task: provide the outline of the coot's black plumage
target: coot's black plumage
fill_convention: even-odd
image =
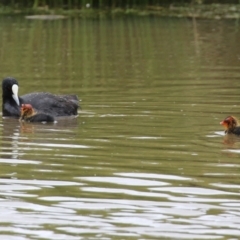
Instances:
[[[3,116],[7,116],[20,117],[20,108],[21,104],[31,104],[33,108],[37,110],[53,116],[69,116],[78,114],[79,101],[77,95],[56,95],[49,93],[43,92],[39,92],[31,93],[18,97],[18,84],[17,80],[11,77],[8,77],[2,80],[2,108]]]
[[[21,121],[32,122],[54,122],[55,120],[53,116],[49,114],[44,113],[35,111],[32,106],[31,104],[22,104],[21,107],[21,115],[19,120]]]
[[[11,77],[7,78],[2,81],[2,112],[3,116],[10,116],[19,117],[20,115],[20,105],[18,95],[18,85],[17,81],[13,78],[9,78]]]

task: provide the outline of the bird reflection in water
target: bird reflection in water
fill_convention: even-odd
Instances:
[[[42,141],[51,141],[51,138],[61,138],[65,137],[69,138],[73,137],[77,135],[77,129],[79,125],[79,118],[75,117],[76,118],[65,118],[67,119],[61,118],[57,119],[57,123],[45,123],[47,124],[39,123],[21,122],[20,123],[18,119],[5,117],[2,120],[2,148],[0,156],[1,158],[20,159],[24,153],[21,149],[24,143],[32,142],[31,143]]]
[[[239,136],[232,134],[227,134],[224,136],[223,143],[229,147],[240,148],[240,136]]]
[[[25,122],[20,122],[20,133],[33,133],[35,132],[35,128],[36,128],[35,124],[33,124]]]

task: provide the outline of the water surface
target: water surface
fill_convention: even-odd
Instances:
[[[94,20],[74,19],[65,19],[53,21],[29,20],[22,17],[2,17],[0,22],[1,76],[15,76],[20,82],[20,94],[36,91],[48,91],[56,93],[76,93],[82,101],[78,119],[58,120],[57,124],[39,124],[21,123],[16,119],[0,118],[1,149],[0,202],[1,217],[0,222],[1,239],[70,239],[238,239],[240,235],[239,166],[240,142],[237,137],[225,137],[219,122],[229,114],[239,115],[240,32],[238,24],[231,20],[206,20],[155,18],[131,18]]]

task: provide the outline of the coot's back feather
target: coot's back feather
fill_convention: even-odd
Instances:
[[[28,103],[32,105],[34,109],[50,114],[54,116],[63,116],[76,115],[79,113],[77,112],[79,105],[79,101],[77,96],[75,95],[56,95],[49,93],[44,92],[41,92],[37,93],[32,93],[24,95],[20,97],[19,96],[20,102],[21,104],[26,103]]]

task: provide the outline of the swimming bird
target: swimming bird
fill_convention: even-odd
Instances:
[[[18,90],[19,86],[17,80],[11,77],[8,77],[2,80],[2,108],[3,116],[20,117],[20,108],[21,104],[31,104],[33,108],[38,111],[46,113],[51,115],[55,117],[60,116],[70,116],[78,114],[79,100],[76,95],[56,95],[46,92],[36,92],[27,94],[20,97],[18,95]]]
[[[231,133],[236,135],[240,135],[240,125],[239,127],[238,119],[237,118],[232,116],[228,116],[228,117],[224,119],[224,120],[219,123],[223,126],[224,126],[225,130],[226,135],[227,134],[231,134]]]
[[[21,107],[21,115],[19,120],[21,121],[32,122],[54,122],[55,120],[53,116],[45,113],[39,112],[38,112],[34,109],[33,108],[31,104],[22,104]]]

